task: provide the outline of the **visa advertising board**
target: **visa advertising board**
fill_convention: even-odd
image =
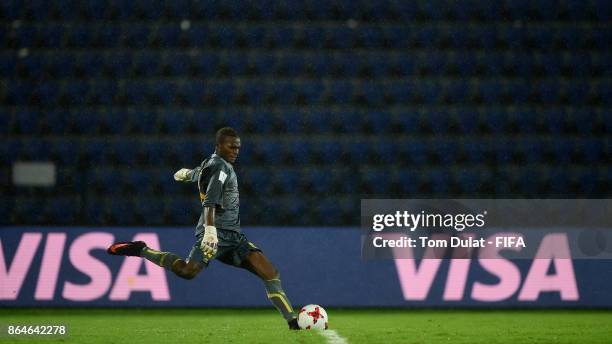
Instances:
[[[412,257],[404,255],[395,259],[364,259],[362,250],[363,238],[360,228],[278,228],[256,227],[243,230],[250,240],[263,250],[280,272],[285,291],[295,305],[315,303],[327,306],[370,307],[611,307],[612,261],[605,259],[570,259],[572,246],[566,233],[548,233],[536,241],[529,242],[537,253],[534,258],[506,259],[500,256],[496,259],[468,256],[457,259]],[[184,280],[141,258],[110,256],[104,250],[115,241],[143,240],[152,248],[187,256],[195,240],[192,228],[5,227],[0,230],[0,305],[18,307],[28,306],[165,307],[250,307],[269,306],[263,285],[258,278],[246,271],[215,261],[193,280]],[[559,247],[566,251],[559,255]]]

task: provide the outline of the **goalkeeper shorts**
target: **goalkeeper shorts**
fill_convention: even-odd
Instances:
[[[251,251],[257,251],[261,252],[261,250],[248,240],[246,236],[243,233],[217,228],[218,248],[216,255],[212,258],[233,266],[240,267],[243,261]],[[203,253],[200,247],[204,233],[202,232],[196,237],[197,239],[190,252],[188,260],[197,262],[204,265],[209,264],[204,259]]]

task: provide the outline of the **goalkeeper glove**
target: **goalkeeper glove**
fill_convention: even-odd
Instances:
[[[218,242],[217,231],[215,226],[205,226],[204,235],[200,247],[202,251],[204,256],[204,260],[207,261],[213,258],[217,252],[218,246]]]
[[[188,175],[189,172],[191,172],[191,170],[186,168],[183,168],[179,170],[174,174],[174,179],[177,181],[187,181],[191,178]]]

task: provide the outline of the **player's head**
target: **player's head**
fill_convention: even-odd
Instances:
[[[232,128],[228,127],[220,128],[216,133],[216,153],[224,159],[232,163],[237,159],[241,145],[240,140],[236,131]]]

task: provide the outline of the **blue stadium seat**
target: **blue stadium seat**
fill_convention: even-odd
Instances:
[[[14,198],[3,197],[1,198],[0,199],[0,224],[4,225],[9,224],[11,220],[12,215],[16,212],[13,210]]]
[[[54,197],[51,202],[47,202],[43,210],[44,216],[49,219],[52,219],[53,222],[68,225],[72,225],[74,222],[77,214],[76,213],[80,207],[77,197]]]
[[[502,110],[498,108],[492,108],[484,111],[483,118],[484,122],[483,122],[488,130],[495,134],[503,134],[506,129],[508,120],[508,115]]]
[[[118,199],[106,200],[105,205],[106,213],[119,225],[142,225],[142,223],[137,223],[135,215],[137,214],[141,214],[140,210],[144,207],[150,207],[157,202],[153,202],[149,203],[141,201],[132,201],[131,199],[119,198]],[[154,223],[144,216],[143,217],[146,223],[152,224]]]
[[[322,139],[311,142],[309,145],[310,148],[317,157],[322,160],[323,163],[327,164],[338,160],[342,153],[342,149],[336,140],[326,139]]]
[[[332,101],[337,104],[347,104],[351,102],[353,95],[353,84],[349,81],[335,81],[331,83],[329,92],[331,97]]]
[[[133,54],[133,64],[134,70],[144,75],[151,76],[156,75],[160,67],[161,61],[160,57],[150,53],[140,53],[138,54]]]
[[[528,164],[536,164],[543,161],[544,143],[539,139],[522,139],[515,144]]]
[[[477,62],[476,58],[473,54],[466,52],[458,52],[454,57],[452,61],[458,68],[460,75],[466,76],[475,74]]]
[[[153,176],[151,170],[147,169],[130,168],[122,171],[122,180],[124,187],[131,191],[132,194],[143,195],[155,189],[154,188],[155,179],[151,177]]]
[[[113,0],[113,8],[115,8],[119,18],[123,20],[134,18],[136,10],[136,3],[134,2],[128,2],[117,0]]]
[[[94,196],[94,197],[89,198],[87,202],[85,202],[85,215],[89,223],[93,225],[109,225],[105,221],[104,212],[105,214],[105,204],[103,199]]]
[[[219,46],[224,49],[228,49],[235,48],[237,39],[239,35],[239,30],[231,25],[217,25],[219,26],[209,27],[211,33],[211,37],[215,38]]]
[[[28,75],[32,76],[37,77],[41,76],[43,68],[42,56],[33,55],[29,55],[19,60],[19,65],[23,67]]]
[[[362,120],[361,128],[367,127],[368,131],[371,131],[372,133],[381,135],[389,132],[389,128],[391,121],[391,114],[386,111],[374,111],[368,110],[363,113],[361,120]]]
[[[323,169],[319,168],[312,168],[310,169],[303,169],[301,176],[301,183],[302,187],[310,192],[314,195],[323,195],[331,189],[332,185],[332,181],[329,175],[329,172]]]
[[[14,204],[14,212],[13,216],[15,216],[21,219],[20,223],[25,224],[41,224],[43,219],[43,213],[40,209],[44,209],[44,203],[42,199],[38,197],[16,197]]]
[[[453,122],[457,123],[461,131],[465,135],[469,135],[474,134],[477,132],[479,124],[479,118],[478,114],[475,109],[460,109],[462,108],[456,110],[456,112],[451,112],[451,118],[453,118]]]
[[[125,27],[123,32],[124,36],[124,46],[132,48],[141,49],[147,47],[149,43],[150,29],[149,25],[145,24],[135,23],[131,23]]]
[[[161,105],[166,106],[170,106],[175,104],[178,90],[178,87],[176,83],[169,81],[156,81],[152,86],[152,93],[155,98]]]
[[[111,53],[106,55],[105,54],[104,64],[104,68],[109,71],[113,75],[122,76],[126,75],[131,72],[133,61],[134,58],[132,54],[124,53]],[[147,66],[142,68],[148,68]]]
[[[74,166],[78,160],[78,152],[77,148],[73,142],[68,142],[65,140],[61,139],[54,142],[51,147],[51,151],[57,158],[59,163],[63,165],[70,166]]]
[[[315,105],[321,102],[324,90],[324,86],[322,82],[317,80],[310,80],[302,82],[299,86],[298,92],[300,97],[302,97],[305,104],[311,105]]]
[[[81,151],[83,155],[93,163],[100,164],[106,164],[111,162],[111,158],[112,152],[107,148],[108,142],[103,139],[91,139],[86,141],[81,147]]]
[[[168,210],[170,214],[170,218],[173,224],[177,225],[182,224],[194,224],[198,220],[199,212],[195,210],[194,205],[198,205],[199,202],[191,200],[185,197],[168,197],[164,199],[165,204],[164,208]]]
[[[88,175],[89,180],[90,180],[93,187],[99,189],[103,194],[110,195],[120,193],[122,190],[122,186],[124,182],[121,174],[118,170],[110,168],[99,168],[91,171]]]
[[[65,83],[61,93],[66,99],[70,105],[85,105],[89,91],[89,84],[85,81],[80,81],[72,81]]]
[[[458,27],[448,26],[450,27],[443,28],[441,32],[442,37],[449,42],[451,48],[458,49],[465,49],[468,45],[468,39],[469,35],[466,35],[466,29],[463,27]],[[460,5],[455,7],[461,7]]]
[[[8,165],[17,160],[20,152],[23,146],[20,140],[16,139],[5,139],[4,144],[0,145],[0,161],[4,164]]]
[[[203,47],[208,46],[209,38],[210,40],[211,33],[207,26],[202,24],[197,23],[193,23],[190,28],[187,32],[186,36],[190,46],[193,47]]]
[[[498,164],[504,164],[512,162],[513,158],[514,148],[513,143],[506,139],[498,140],[492,143],[493,153],[494,151],[495,158]]]
[[[172,75],[175,76],[183,76],[188,75],[189,69],[192,64],[190,57],[186,54],[180,53],[173,53],[175,54],[170,54],[165,57],[164,65],[168,66]]]
[[[598,181],[599,177],[597,172],[594,168],[590,167],[578,169],[573,169],[572,172],[571,179],[576,183],[577,183],[582,193],[588,194],[597,191],[598,185]]]
[[[7,109],[0,109],[0,134],[4,135],[8,135],[9,131],[10,133],[12,129],[12,117],[11,112]]]
[[[127,81],[123,84],[123,88],[120,92],[125,95],[127,100],[128,104],[133,105],[144,105],[147,98],[150,94],[148,85],[140,81]]]
[[[445,69],[447,63],[442,54],[436,53],[432,51],[419,56],[419,65],[424,68],[425,68],[432,74],[437,75],[442,74]]]
[[[439,111],[434,111],[422,114],[422,119],[432,130],[435,135],[445,135],[449,133],[451,124],[450,120],[450,116],[448,112],[443,110],[437,110]]]
[[[91,45],[94,40],[95,34],[92,29],[91,25],[85,24],[76,24],[69,27],[66,37],[68,44],[71,48],[86,48]],[[59,36],[58,34],[58,42],[61,41],[61,31]]]
[[[610,152],[605,153],[605,146],[604,142],[600,139],[592,138],[587,138],[585,139],[580,139],[575,143],[578,154],[588,163],[596,163],[606,156],[606,154],[610,154]]]
[[[427,149],[425,145],[422,141],[418,140],[403,141],[399,148],[401,153],[402,158],[408,161],[412,164],[421,165],[427,164],[429,160],[428,155]]]
[[[305,44],[306,42],[306,47],[313,49],[323,48],[324,41],[324,32],[323,28],[319,27],[312,26],[308,26],[303,29],[304,38]]]
[[[221,105],[229,105],[233,103],[235,90],[233,82],[216,82],[210,84],[208,89],[207,93],[210,97],[214,99]]]
[[[550,191],[556,194],[565,194],[569,191],[570,181],[570,177],[568,169],[550,168],[545,168],[542,174],[545,178]]]
[[[162,48],[173,48],[179,46],[179,40],[181,33],[181,29],[177,23],[171,24],[162,24],[157,28],[156,37],[159,43]]]
[[[392,142],[387,140],[383,141],[382,140],[372,144],[371,150],[374,157],[374,161],[378,164],[389,164],[397,162],[399,152],[397,145]]]
[[[94,33],[95,37],[95,42],[100,46],[106,48],[115,48],[119,46],[120,42],[117,38],[121,36],[121,30],[119,26],[112,24],[108,22],[103,23],[105,24],[96,28]],[[91,3],[90,1],[85,3]]]
[[[22,25],[14,29],[15,35],[15,39],[17,46],[22,47],[33,47],[37,36],[37,32],[35,26],[26,25]]]
[[[290,26],[274,26],[268,28],[267,31],[268,39],[273,43],[274,47],[279,48],[290,48],[294,45],[295,35],[293,28]]]
[[[281,162],[282,156],[282,151],[280,145],[278,141],[266,140],[268,141],[260,141],[256,148],[258,152],[263,158],[262,163],[267,164],[277,164]]]
[[[390,83],[388,93],[393,99],[395,103],[406,104],[410,102],[412,98],[415,93],[412,83],[403,81],[394,81]]]
[[[167,145],[161,140],[149,140],[145,143],[140,141],[139,148],[139,152],[145,157],[143,163],[147,163],[150,165],[159,165],[164,163],[165,161],[168,149]]]
[[[280,57],[276,66],[278,75],[280,75],[293,77],[298,76],[304,73],[305,69],[306,62],[304,58],[303,54],[285,54]]]
[[[544,104],[548,104],[550,105],[559,103],[559,90],[557,85],[558,81],[554,81],[542,81],[535,84],[539,98],[540,102]]]
[[[453,171],[453,179],[459,187],[461,192],[467,195],[473,195],[476,193],[483,192],[483,187],[490,179],[490,174],[487,170],[483,169],[473,168],[467,169],[459,169]]]
[[[559,137],[547,142],[546,148],[548,152],[552,154],[555,162],[561,164],[570,163],[572,159],[572,155],[575,147],[574,148],[569,139]]]
[[[262,52],[260,53],[256,53],[249,56],[249,66],[254,70],[257,75],[264,76],[271,75],[276,68],[276,64],[278,59],[273,53],[267,52]]]
[[[596,93],[599,94],[604,104],[609,108],[612,104],[612,82],[604,80],[605,81],[599,81],[601,82],[595,84],[596,89]]]
[[[248,184],[250,188],[258,194],[266,194],[271,192],[273,187],[272,180],[269,174],[269,169],[257,168],[252,168],[242,172],[242,177],[244,180],[244,185]]]
[[[438,103],[440,98],[442,94],[442,86],[441,82],[435,81],[428,81],[421,84],[417,91],[420,91],[420,95],[424,103],[428,105],[433,105]]]
[[[429,170],[426,174],[431,187],[431,191],[435,194],[444,194],[448,193],[450,186],[452,181],[450,172],[448,170],[441,168],[436,168]]]
[[[161,19],[163,12],[163,7],[145,0],[139,0],[135,2],[135,12],[141,14],[145,19],[154,20]]]
[[[513,119],[517,126],[519,131],[521,135],[530,134],[535,134],[537,130],[537,124],[538,118],[531,113],[524,110],[517,110],[509,113]]]
[[[186,101],[188,105],[192,106],[196,106],[200,105],[204,102],[206,94],[206,84],[204,81],[196,80],[194,81],[189,81],[184,83],[180,86],[180,90],[178,91]]]
[[[152,171],[150,178],[150,182],[153,184],[155,192],[156,191],[160,190],[163,195],[178,193],[181,191],[181,187],[176,182],[173,177],[174,170],[161,168],[163,169]]]
[[[118,164],[132,165],[136,161],[138,160],[138,141],[131,139],[121,139],[115,141],[110,144],[109,148],[112,152],[115,159]]]
[[[349,49],[353,47],[355,43],[356,37],[355,30],[345,26],[341,26],[339,27],[333,27],[327,29],[325,35],[329,40],[332,46],[338,49]],[[370,36],[371,33],[365,32],[367,29],[365,30],[359,30],[359,31],[366,46],[372,43]]]
[[[499,104],[501,95],[502,85],[499,81],[495,80],[481,80],[477,85],[479,94],[485,104],[491,105],[495,105]]]
[[[461,146],[463,153],[466,158],[468,162],[475,164],[480,164],[485,162],[485,156],[487,152],[487,146],[482,141],[478,140],[467,140],[462,143]]]
[[[4,52],[0,54],[0,71],[1,75],[8,77],[14,77],[17,69],[17,59],[16,55],[12,52]],[[4,38],[0,36],[0,40]],[[2,35],[1,30],[0,35]]]
[[[34,88],[34,97],[39,101],[41,105],[49,107],[55,105],[57,102],[59,94],[59,91],[61,87],[59,82],[53,81],[42,81]]]
[[[283,168],[275,171],[274,178],[278,183],[283,194],[296,194],[301,191],[298,184],[300,176],[298,170],[292,169]]]
[[[439,139],[431,143],[434,152],[438,159],[443,165],[447,165],[455,163],[460,155],[459,148],[455,142],[450,140]]]
[[[286,150],[286,154],[290,156],[295,161],[304,164],[311,163],[311,156],[310,145],[307,141],[300,139],[293,139],[284,146]]]
[[[21,110],[23,111],[16,111],[14,114],[14,125],[17,130],[23,134],[30,135],[38,134],[40,131],[40,121],[43,117],[42,113],[33,111]]]
[[[378,78],[384,77],[391,74],[392,64],[388,59],[386,54],[371,54],[365,58],[365,63],[372,72],[372,75]],[[347,56],[347,60],[351,58],[350,56]],[[351,71],[353,74],[355,73]]]
[[[359,88],[364,95],[368,106],[373,107],[379,107],[383,106],[385,99],[385,90],[384,85],[374,82],[367,82],[362,84]]]

